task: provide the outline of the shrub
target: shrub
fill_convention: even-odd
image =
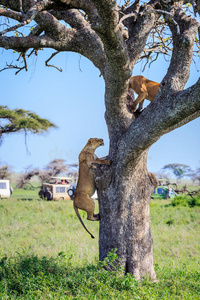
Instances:
[[[172,206],[186,206],[184,207],[188,206],[188,201],[186,197],[184,196],[178,196],[174,198],[171,203]]]
[[[190,206],[188,207],[200,206],[200,196],[197,196],[192,198],[189,196],[178,196],[174,198],[171,203],[172,206],[186,206],[184,207]]]
[[[188,201],[190,207],[196,206],[200,206],[200,196],[195,196],[197,197],[192,198],[189,200]]]

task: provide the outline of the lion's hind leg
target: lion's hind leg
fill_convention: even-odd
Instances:
[[[87,199],[89,206],[88,205],[87,215],[87,219],[91,221],[99,221],[100,219],[100,215],[98,214],[94,214],[95,206],[94,200],[93,200],[88,196],[87,195]]]
[[[93,214],[92,219],[91,216],[88,215],[87,219],[93,221],[99,221],[100,219],[100,215],[98,214]]]
[[[79,193],[81,194],[77,194],[75,198],[75,203],[76,207],[87,212],[87,219],[91,221],[96,221],[100,220],[99,214],[94,214],[95,207],[95,203],[94,202],[89,196],[90,195],[83,193]]]

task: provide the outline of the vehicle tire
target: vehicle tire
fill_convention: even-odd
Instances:
[[[38,194],[41,199],[42,197],[42,200],[45,196],[45,194],[41,189]]]
[[[53,196],[51,192],[49,191],[47,192],[45,192],[45,199],[46,197],[48,202],[49,201],[53,199]]]
[[[70,189],[66,192],[68,192],[68,194],[73,201],[74,198],[74,190],[72,189]]]

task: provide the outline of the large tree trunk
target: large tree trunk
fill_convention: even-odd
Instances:
[[[104,169],[101,176],[97,176],[97,185],[99,189],[99,207],[101,219],[100,222],[99,247],[100,251],[99,256],[102,261],[112,249],[117,249],[118,256],[125,270],[125,273],[129,272],[133,274],[137,280],[148,274],[151,279],[155,281],[156,277],[153,265],[153,242],[150,229],[150,202],[151,196],[157,184],[157,180],[154,175],[148,172],[146,166],[147,150],[141,156],[135,167],[127,169],[123,172],[120,168],[119,164],[110,168],[113,170]]]

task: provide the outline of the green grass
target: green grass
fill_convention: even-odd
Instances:
[[[156,272],[159,282],[154,284],[147,279],[138,282],[129,274],[123,277],[123,271],[119,267],[116,272],[106,271],[98,260],[98,222],[88,222],[84,213],[80,213],[86,225],[96,238],[92,239],[84,230],[74,212],[72,201],[66,201],[54,202],[39,200],[37,194],[38,190],[15,190],[12,198],[0,200],[0,299],[95,299],[200,299],[200,206],[172,206],[169,200],[151,200],[151,225],[154,242],[154,262]],[[110,260],[114,259],[115,253],[110,253]]]

